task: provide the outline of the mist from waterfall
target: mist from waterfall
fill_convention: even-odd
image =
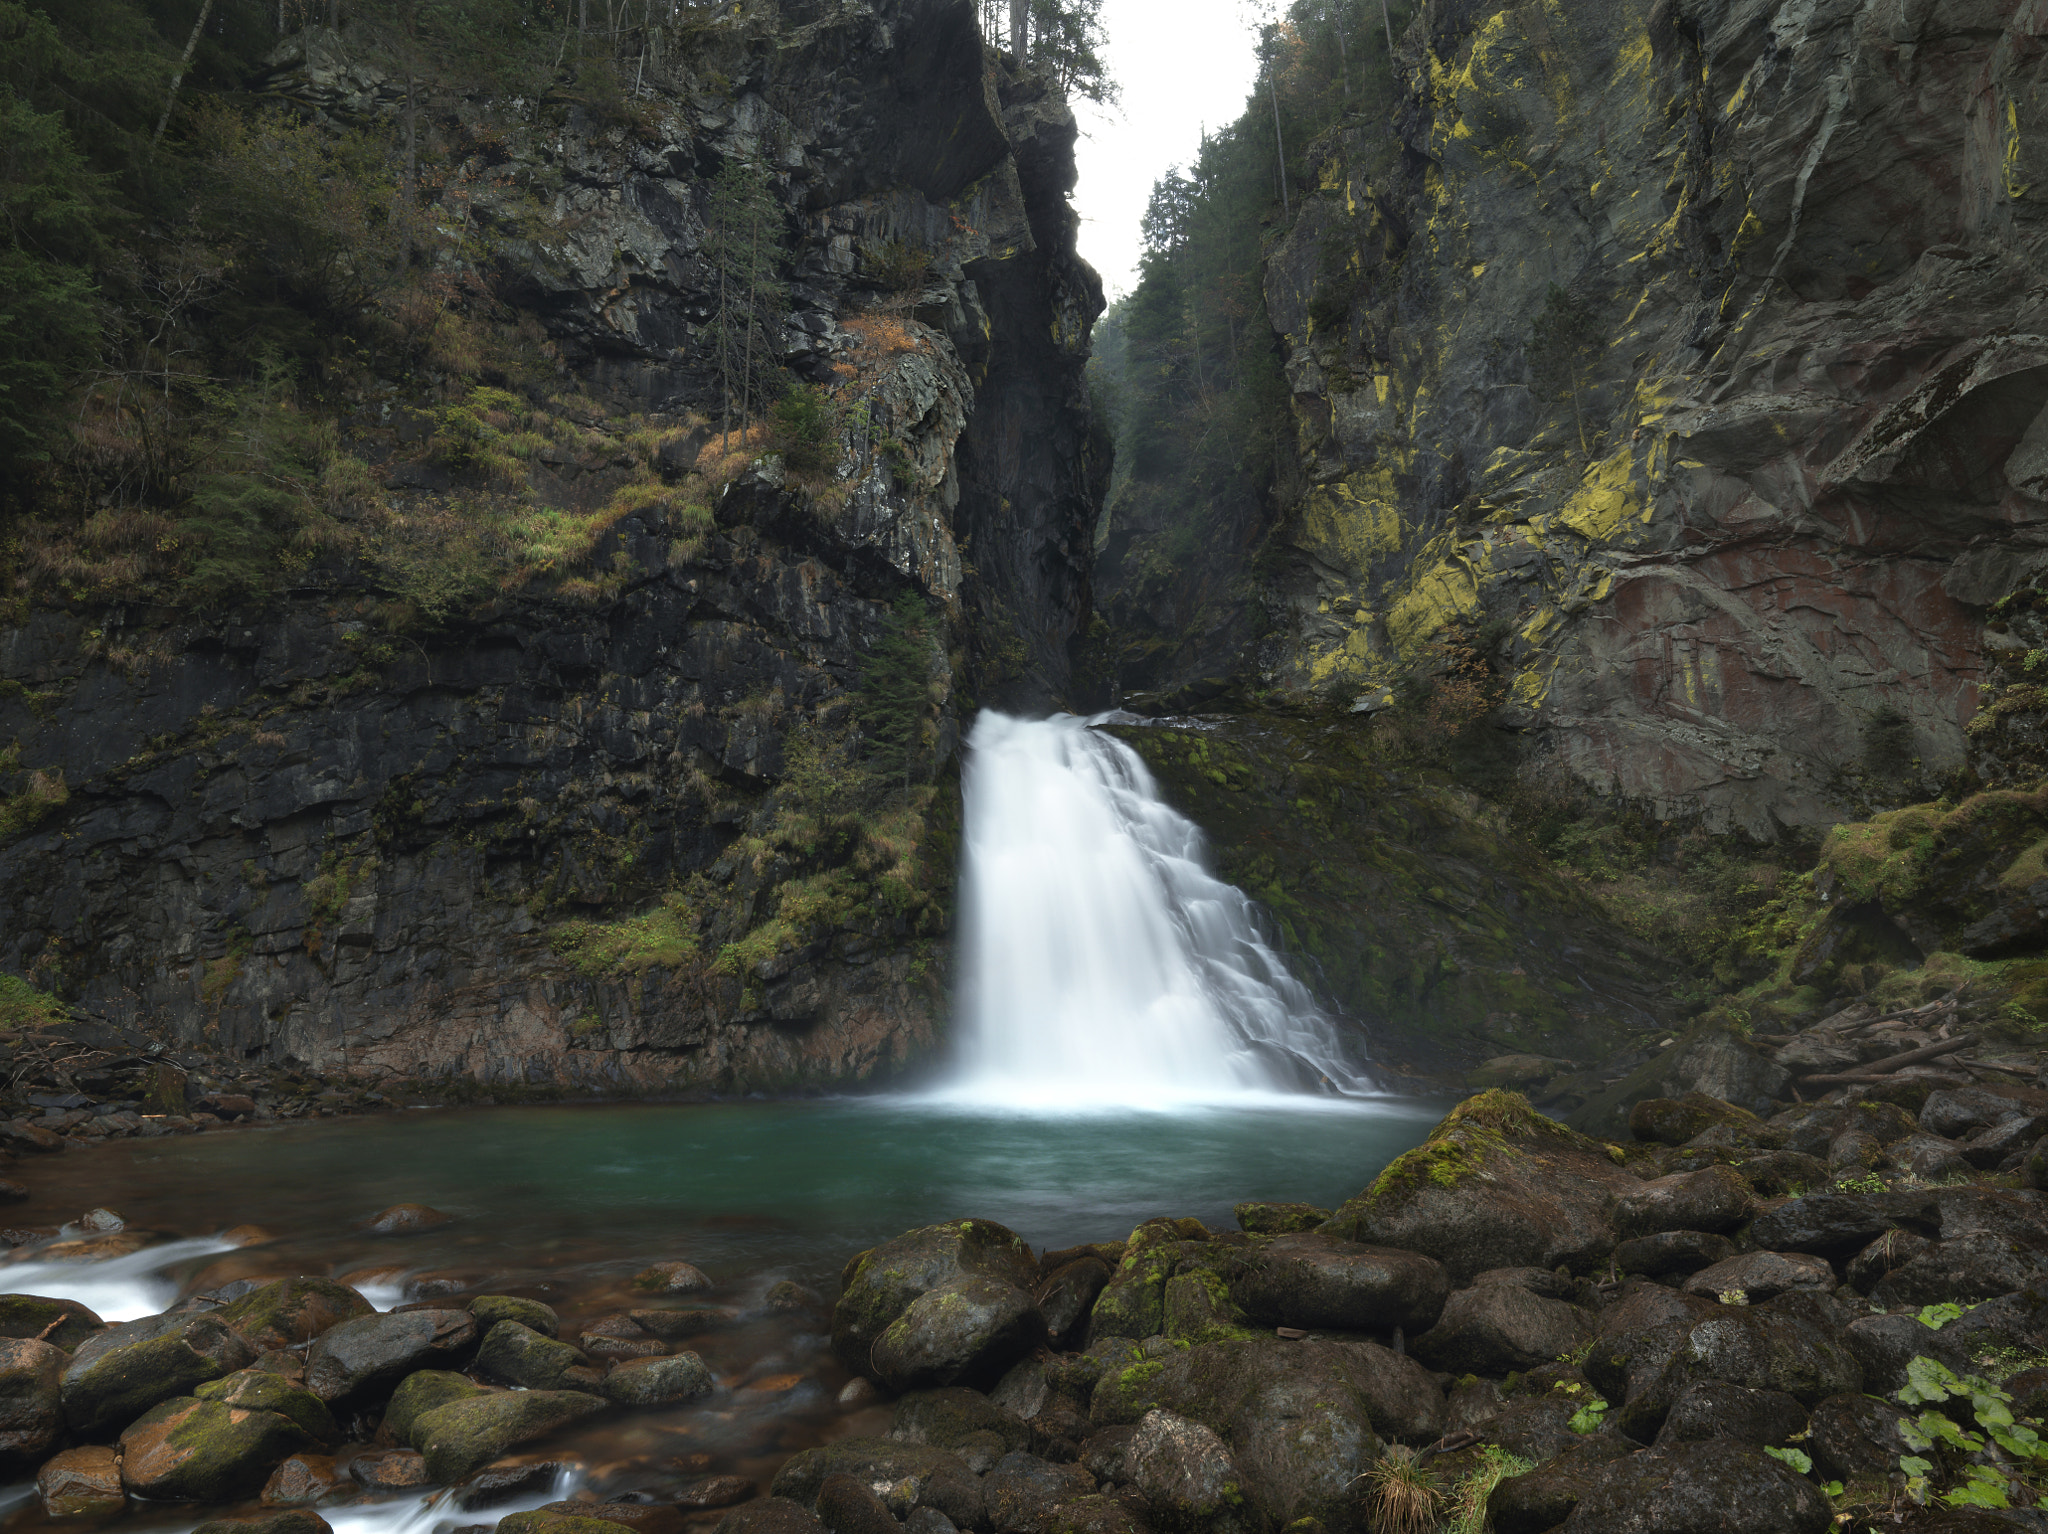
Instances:
[[[1353,1096],[1373,1091],[1372,1082],[1347,1058],[1338,1029],[1263,936],[1256,906],[1244,893],[1207,872],[1200,828],[1162,803],[1139,754],[1079,716],[1025,721],[984,710],[969,736],[965,760],[961,964],[955,1070],[936,1093],[948,1099],[1022,1108],[1151,1107],[1224,1102],[1280,1093]]]

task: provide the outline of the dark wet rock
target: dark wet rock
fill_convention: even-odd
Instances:
[[[473,1367],[481,1377],[501,1383],[541,1389],[594,1389],[601,1375],[581,1350],[547,1336],[513,1319],[494,1323],[477,1350]]]
[[[67,1355],[53,1345],[26,1339],[0,1339],[0,1475],[10,1476],[35,1468],[61,1440],[66,1427],[61,1382]]]
[[[1838,1175],[1857,1175],[1877,1166],[1886,1159],[1884,1148],[1876,1138],[1860,1130],[1845,1130],[1836,1134],[1829,1144],[1826,1159],[1831,1172]]]
[[[1930,1134],[1952,1139],[1991,1125],[2012,1114],[2024,1111],[2023,1104],[2012,1097],[1979,1087],[1957,1087],[1935,1091],[1929,1095],[1919,1112],[1919,1127]]]
[[[466,1307],[476,1321],[480,1334],[487,1336],[493,1326],[502,1321],[514,1321],[547,1338],[558,1338],[560,1329],[559,1317],[553,1308],[539,1301],[507,1295],[484,1295],[472,1299]]]
[[[442,1227],[452,1222],[453,1216],[425,1205],[414,1203],[401,1203],[387,1208],[363,1221],[359,1228],[366,1234],[394,1236],[415,1234]]]
[[[1482,1282],[1451,1295],[1436,1326],[1410,1343],[1415,1358],[1429,1367],[1452,1373],[1498,1374],[1530,1369],[1568,1354],[1594,1335],[1593,1318],[1573,1305],[1542,1297],[1516,1282]]]
[[[1755,1116],[1727,1101],[1698,1092],[1689,1092],[1678,1098],[1651,1098],[1636,1102],[1627,1115],[1630,1135],[1638,1141],[1681,1146],[1715,1125],[1727,1124],[1746,1129],[1759,1123]]]
[[[1894,1269],[1934,1249],[1937,1244],[1907,1231],[1895,1230],[1878,1237],[1846,1264],[1845,1276],[1849,1286],[1862,1293],[1868,1293],[1875,1284]]]
[[[66,1299],[20,1294],[0,1295],[0,1338],[44,1341],[67,1351],[74,1351],[89,1336],[101,1330],[105,1324],[97,1314],[81,1304]]]
[[[516,1499],[526,1499],[555,1485],[563,1475],[587,1473],[588,1467],[578,1455],[540,1452],[505,1455],[488,1463],[461,1484],[458,1506],[465,1511],[491,1508]],[[750,1481],[747,1495],[753,1495]]]
[[[2037,1367],[2024,1370],[2007,1378],[2001,1386],[2013,1397],[2013,1413],[2016,1418],[2038,1421],[2048,1416],[2048,1367]]]
[[[1618,1193],[1611,1216],[1616,1234],[1624,1239],[1675,1231],[1725,1233],[1735,1229],[1748,1217],[1754,1198],[1749,1184],[1740,1173],[1729,1167],[1721,1166],[1663,1177]]]
[[[1198,1343],[1254,1335],[1244,1311],[1235,1301],[1224,1277],[1205,1268],[1195,1268],[1170,1277],[1163,1292],[1162,1335],[1174,1342]]]
[[[915,1506],[903,1519],[904,1534],[957,1534],[957,1527],[950,1518],[936,1508],[927,1506]]]
[[[1969,1230],[1934,1245],[1885,1275],[1870,1290],[1872,1301],[1888,1308],[1984,1300],[2012,1293],[2048,1278],[2048,1235]]]
[[[1884,1160],[1887,1166],[1925,1181],[1932,1181],[1968,1175],[1973,1167],[1953,1142],[1933,1136],[1915,1134],[1890,1146]]]
[[[1564,1527],[1572,1534],[1776,1534],[1820,1534],[1832,1524],[1831,1506],[1816,1486],[1758,1448],[1725,1438],[1647,1451],[1615,1462],[1588,1486]]]
[[[1448,1391],[1444,1426],[1446,1435],[1475,1430],[1503,1407],[1504,1399],[1499,1385],[1492,1381],[1474,1377],[1466,1377],[1454,1383]]]
[[[987,1402],[1027,1424],[1060,1396],[1048,1377],[1045,1358],[1033,1357],[1021,1361],[1010,1369],[988,1394]]]
[[[1604,1304],[1597,1318],[1597,1330],[1603,1339],[1642,1331],[1666,1322],[1681,1321],[1691,1324],[1720,1312],[1716,1301],[1686,1294],[1664,1286],[1636,1279],[1626,1282]]]
[[[987,1517],[998,1534],[1051,1534],[1054,1510],[1060,1503],[1091,1494],[1096,1489],[1093,1477],[1080,1465],[1056,1465],[1022,1451],[1004,1455],[984,1478],[983,1487]]]
[[[1130,1497],[1095,1494],[1063,1502],[1053,1509],[1048,1534],[1150,1534],[1151,1526],[1133,1506]]]
[[[1864,1374],[1864,1389],[1889,1396],[1905,1383],[1907,1365],[1914,1356],[1927,1355],[1956,1368],[1968,1368],[1968,1349],[1960,1332],[1928,1328],[1913,1313],[1859,1317],[1842,1330],[1841,1341],[1856,1358]]]
[[[1111,1338],[1141,1339],[1162,1333],[1165,1321],[1165,1289],[1179,1267],[1182,1243],[1189,1237],[1173,1219],[1148,1220],[1133,1230],[1107,1284],[1093,1305],[1087,1335],[1091,1343]]]
[[[1686,1292],[1706,1298],[1735,1295],[1750,1304],[1759,1304],[1791,1290],[1831,1290],[1837,1283],[1832,1267],[1822,1258],[1798,1252],[1752,1251],[1720,1261],[1692,1275],[1684,1284]]]
[[[1044,1339],[1045,1325],[1028,1289],[1000,1279],[968,1275],[918,1295],[875,1341],[868,1353],[868,1370],[893,1389],[906,1390],[970,1379],[994,1379],[1013,1360]]]
[[[1829,1259],[1846,1258],[1889,1229],[1901,1228],[1932,1239],[1941,1236],[1943,1214],[1940,1204],[1930,1193],[1814,1193],[1795,1199],[1757,1216],[1749,1228],[1749,1240],[1756,1246],[1777,1251],[1810,1253]]]
[[[1332,1211],[1308,1203],[1253,1201],[1235,1205],[1234,1215],[1241,1229],[1253,1235],[1279,1236],[1315,1230],[1332,1217]]]
[[[1242,1478],[1223,1440],[1207,1426],[1169,1412],[1155,1410],[1147,1413],[1135,1426],[1123,1454],[1123,1477],[1143,1495],[1158,1525],[1165,1528],[1209,1528],[1235,1521],[1231,1516],[1243,1500]]]
[[[412,1443],[423,1452],[430,1477],[439,1484],[457,1482],[517,1445],[533,1441],[607,1409],[602,1397],[571,1391],[530,1390],[487,1394],[454,1400],[419,1413],[412,1423]]]
[[[1660,1447],[1724,1436],[1747,1444],[1782,1446],[1807,1428],[1808,1412],[1794,1397],[1779,1391],[1761,1390],[1720,1380],[1703,1380],[1686,1387],[1672,1404],[1655,1441]]]
[[[1839,1107],[1822,1105],[1802,1105],[1778,1113],[1767,1121],[1766,1127],[1779,1138],[1781,1149],[1815,1159],[1824,1158],[1829,1145],[1840,1126],[1841,1116]]]
[[[1641,1185],[1600,1144],[1536,1113],[1516,1094],[1488,1092],[1459,1105],[1433,1131],[1428,1141],[1393,1162],[1367,1191],[1344,1203],[1326,1228],[1331,1233],[1368,1244],[1420,1252],[1445,1264],[1454,1283],[1465,1283],[1481,1271],[1511,1265],[1587,1270],[1605,1260],[1615,1245],[1606,1210],[1612,1198]]]
[[[544,1514],[598,1521],[633,1531],[637,1534],[680,1534],[684,1526],[683,1515],[675,1505],[650,1501],[562,1501],[548,1504],[537,1511]]]
[[[1566,1520],[1594,1483],[1604,1476],[1607,1467],[1633,1452],[1625,1443],[1603,1436],[1578,1439],[1524,1474],[1506,1477],[1497,1482],[1486,1502],[1486,1521],[1496,1534],[1546,1534]]]
[[[786,1313],[821,1312],[828,1308],[821,1296],[811,1289],[792,1280],[782,1280],[770,1287],[763,1299],[763,1306],[771,1312]]]
[[[291,1419],[275,1412],[245,1409],[184,1396],[161,1403],[127,1426],[120,1436],[122,1483],[131,1495],[153,1501],[228,1501],[258,1492],[286,1456],[314,1446],[314,1440]]]
[[[1031,1430],[1019,1416],[997,1404],[988,1396],[969,1389],[957,1387],[911,1393],[898,1403],[888,1434],[891,1439],[955,1450],[968,1439],[991,1434],[1002,1446],[999,1454],[1028,1449],[1032,1438]]]
[[[900,1534],[901,1525],[876,1493],[858,1477],[841,1472],[827,1476],[821,1484],[816,1499],[817,1517],[835,1534]]]
[[[703,1360],[693,1351],[670,1356],[629,1360],[612,1369],[597,1387],[602,1395],[616,1404],[628,1406],[653,1406],[697,1399],[715,1392],[716,1382]]]
[[[1282,1235],[1266,1245],[1249,1277],[1234,1288],[1235,1295],[1252,1316],[1264,1323],[1314,1329],[1424,1331],[1436,1324],[1452,1288],[1443,1264],[1412,1251],[1373,1247],[1320,1233]]]
[[[190,1534],[332,1534],[331,1526],[320,1515],[303,1508],[291,1508],[244,1516],[208,1520],[197,1525]]]
[[[80,1433],[96,1434],[129,1422],[158,1403],[189,1394],[194,1387],[246,1367],[255,1361],[255,1349],[214,1314],[157,1316],[98,1331],[79,1344],[63,1376],[62,1389],[67,1420]]]
[[[1035,1299],[1050,1338],[1057,1341],[1074,1333],[1086,1322],[1097,1299],[1110,1280],[1111,1268],[1102,1259],[1091,1254],[1065,1263],[1047,1274],[1035,1292]]]
[[[833,1348],[843,1363],[855,1372],[883,1374],[873,1355],[878,1343],[922,1298],[943,1287],[959,1298],[926,1305],[911,1327],[895,1332],[889,1348],[892,1364],[914,1384],[950,1383],[972,1368],[997,1373],[1024,1350],[1042,1323],[1030,1301],[1038,1270],[1025,1243],[1006,1228],[987,1221],[968,1220],[914,1230],[861,1255],[849,1264],[833,1319]],[[916,1335],[928,1321],[944,1339],[920,1342]]]
[[[2048,1118],[2038,1115],[2015,1113],[1993,1124],[1972,1132],[1959,1146],[1960,1154],[1971,1167],[1983,1171],[1995,1170],[2039,1140],[2048,1124]]]
[[[313,1453],[296,1453],[287,1457],[274,1471],[262,1489],[260,1499],[265,1505],[282,1506],[312,1505],[327,1499],[344,1489],[344,1479],[333,1456]]]
[[[1767,1198],[1801,1194],[1825,1184],[1828,1174],[1826,1163],[1821,1157],[1787,1149],[1779,1149],[1741,1159],[1733,1165],[1758,1194]]]
[[[465,1310],[433,1309],[372,1315],[345,1322],[320,1335],[308,1354],[306,1382],[314,1394],[330,1404],[350,1406],[374,1400],[392,1389],[406,1375],[424,1369],[439,1369],[466,1358],[476,1345],[477,1323]]]
[[[803,1506],[778,1494],[740,1507],[729,1513],[717,1524],[714,1534],[826,1534],[826,1526]]]
[[[1713,1380],[1786,1393],[1809,1407],[1826,1397],[1863,1387],[1863,1371],[1853,1351],[1826,1331],[1800,1318],[1740,1307],[1724,1307],[1724,1313],[1696,1324],[1652,1385],[1643,1394],[1644,1410],[1631,1410],[1629,1431],[1661,1425],[1661,1417],[1692,1383]]]
[[[119,1456],[111,1446],[88,1446],[66,1450],[50,1458],[38,1469],[36,1486],[45,1514],[54,1519],[101,1516],[120,1512],[126,1505],[127,1495],[121,1480]]]
[[[1920,1128],[1913,1114],[1899,1105],[1880,1099],[1867,1098],[1846,1105],[1842,1111],[1841,1123],[1844,1130],[1868,1135],[1881,1146],[1888,1147],[1919,1132]]]
[[[345,1321],[374,1314],[372,1304],[354,1289],[328,1280],[299,1277],[264,1284],[240,1296],[217,1312],[220,1319],[239,1333],[259,1352],[281,1350],[311,1339]]]
[[[685,1294],[703,1292],[714,1287],[711,1280],[699,1269],[686,1261],[667,1261],[651,1265],[634,1275],[631,1286],[643,1292],[665,1294]]]
[[[1672,1230],[1620,1242],[1614,1254],[1615,1267],[1623,1273],[1654,1277],[1670,1274],[1685,1275],[1697,1272],[1736,1255],[1737,1247],[1725,1236],[1701,1231]]]
[[[1929,1191],[1941,1212],[1941,1239],[1950,1240],[1970,1231],[1984,1231],[2021,1237],[2036,1236],[2048,1229],[2048,1199],[2039,1192],[1992,1187],[1977,1183],[1936,1188]]]
[[[661,1357],[669,1352],[668,1344],[648,1336],[626,1337],[586,1332],[577,1339],[581,1350],[594,1365],[611,1361],[631,1361]],[[574,1384],[585,1377],[579,1375],[566,1376],[564,1382]]]
[[[32,1190],[25,1185],[5,1179],[0,1179],[0,1203],[23,1202],[32,1198]]]
[[[411,1449],[393,1449],[361,1454],[350,1460],[347,1469],[348,1476],[356,1485],[373,1492],[406,1490],[429,1484],[424,1456]]]
[[[421,1370],[406,1377],[395,1389],[384,1410],[383,1425],[395,1440],[418,1447],[413,1435],[417,1420],[427,1412],[451,1402],[489,1394],[488,1390],[460,1374],[443,1370]]]
[[[851,1475],[870,1485],[899,1483],[914,1478],[927,1486],[949,1473],[976,1485],[958,1456],[948,1450],[886,1438],[853,1438],[843,1439],[794,1454],[775,1475],[771,1488],[773,1495],[807,1507],[813,1504],[826,1477],[840,1473]],[[964,1529],[979,1521],[979,1489],[971,1515],[964,1519],[942,1502],[934,1502]]]
[[[1540,1464],[1583,1440],[1569,1425],[1578,1408],[1578,1402],[1559,1396],[1514,1398],[1477,1430],[1481,1436],[1515,1456]]]
[[[36,1154],[48,1154],[62,1151],[65,1147],[65,1140],[58,1135],[19,1119],[0,1120],[0,1142],[4,1142],[11,1150]]]
[[[512,1514],[500,1520],[496,1526],[500,1534],[619,1534],[619,1526],[597,1515],[597,1504],[563,1503]]]
[[[1849,1393],[1828,1397],[1813,1408],[1809,1424],[1810,1437],[1805,1446],[1820,1477],[1848,1482],[1859,1476],[1888,1474],[1902,1455],[1910,1452],[1897,1430],[1900,1409],[1862,1393]]]
[[[688,1481],[674,1491],[674,1501],[679,1508],[692,1511],[711,1510],[730,1506],[753,1498],[758,1493],[758,1484],[750,1478],[733,1475],[710,1475]]]
[[[239,1409],[272,1411],[293,1420],[315,1443],[332,1444],[340,1438],[340,1431],[326,1405],[309,1390],[277,1374],[251,1368],[196,1386],[192,1394],[200,1400],[219,1401]]]

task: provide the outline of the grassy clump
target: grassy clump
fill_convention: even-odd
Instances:
[[[24,978],[0,971],[0,1029],[12,1033],[55,1026],[65,1021],[68,1015],[62,1003],[55,997],[36,988]]]

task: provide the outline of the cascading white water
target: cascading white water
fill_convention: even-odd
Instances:
[[[1075,715],[1024,721],[984,710],[970,734],[966,758],[959,1058],[941,1096],[1019,1107],[1150,1106],[1219,1101],[1275,1092],[1363,1093],[1372,1085],[1346,1058],[1336,1029],[1263,938],[1249,897],[1205,871],[1200,829],[1159,801],[1152,778],[1137,752]]]

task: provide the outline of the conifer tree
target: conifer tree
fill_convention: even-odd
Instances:
[[[933,618],[921,597],[908,593],[898,597],[884,620],[883,633],[871,651],[860,678],[861,720],[868,756],[887,777],[898,780],[908,790],[923,753],[925,723],[930,704],[930,679],[934,633]]]
[[[786,290],[777,273],[784,251],[784,212],[768,170],[756,162],[731,160],[720,171],[711,186],[702,255],[716,273],[715,308],[706,336],[712,347],[723,394],[722,434],[732,431],[735,403],[742,431],[767,401],[765,380],[774,355],[772,337],[786,305]]]

